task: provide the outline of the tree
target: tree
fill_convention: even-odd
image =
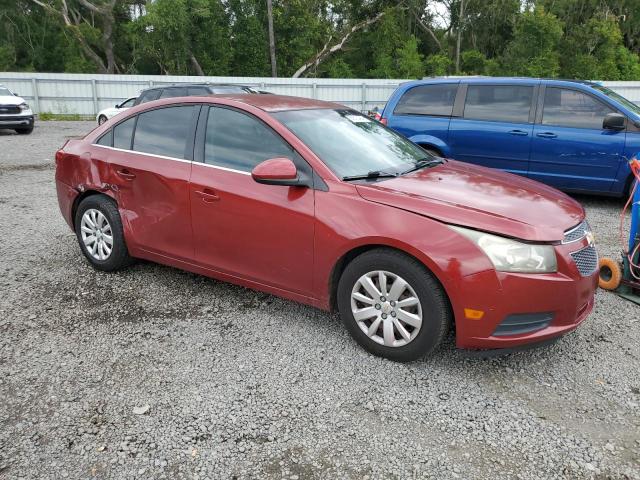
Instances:
[[[71,32],[79,44],[82,50],[95,65],[100,73],[114,73],[117,69],[114,52],[113,32],[115,21],[114,12],[117,0],[93,0],[93,3],[88,0],[31,0],[48,12],[61,18],[67,30]],[[98,26],[93,20],[98,18]]]
[[[277,77],[277,67],[276,58],[275,41],[274,34],[273,17],[272,0],[267,0],[268,31],[269,33],[269,45],[270,57],[271,65],[272,77]]]
[[[508,75],[542,77],[557,77],[560,71],[558,46],[563,33],[562,24],[558,18],[546,12],[541,8],[537,8],[533,11],[523,13],[519,18],[516,24],[513,40],[508,44],[504,55],[500,60],[504,73]]]

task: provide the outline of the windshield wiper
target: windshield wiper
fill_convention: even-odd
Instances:
[[[341,179],[344,181],[369,179],[390,178],[398,176],[398,174],[392,173],[387,173],[376,170],[377,171],[371,171],[366,174],[349,176],[346,176]]]
[[[442,158],[437,157],[435,158],[424,158],[418,161],[415,165],[408,169],[400,173],[399,175],[403,175],[427,167],[442,164],[446,161]]]

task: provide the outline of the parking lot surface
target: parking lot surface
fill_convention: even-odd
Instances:
[[[335,315],[211,279],[142,261],[115,275],[94,271],[82,257],[74,236],[59,214],[53,179],[53,155],[68,136],[85,134],[94,122],[38,122],[33,135],[21,136],[0,130],[0,478],[305,478],[616,479],[640,479],[640,308],[609,293],[598,292],[595,311],[578,330],[548,347],[491,359],[473,358],[455,349],[453,334],[429,359],[404,365],[369,356],[351,340]],[[581,196],[602,255],[617,256],[619,200]]]

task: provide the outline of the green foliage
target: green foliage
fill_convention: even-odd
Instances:
[[[453,64],[453,60],[449,57],[443,54],[435,54],[427,57],[425,61],[426,75],[429,76],[444,76],[448,74],[451,69]]]
[[[563,26],[561,21],[552,14],[546,12],[540,7],[531,12],[526,12],[520,16],[516,24],[513,40],[507,45],[505,53],[501,60],[502,69],[506,75],[541,77],[557,77],[560,72],[560,56],[558,50],[559,43],[563,33]]]
[[[462,52],[461,56],[462,64],[462,69],[465,74],[474,75],[480,75],[485,73],[485,68],[487,63],[487,59],[485,55],[477,50],[469,50]]]
[[[425,75],[449,75],[455,70],[458,31],[461,35],[461,71],[466,74],[542,76],[557,76],[604,80],[640,80],[640,0],[564,0],[465,0],[464,14],[460,15],[461,0],[438,1],[447,11],[450,24],[443,25],[424,0],[333,0],[272,0],[278,71],[279,76],[290,76],[323,49],[342,43],[342,47],[304,72],[304,76],[358,78],[419,78]],[[66,25],[60,12],[61,0],[41,0],[54,8],[44,8],[32,0],[0,0],[0,69],[5,71],[96,72],[106,70],[109,54],[105,33],[107,26],[114,28],[110,40],[115,61],[109,68],[120,73],[153,74],[197,74],[200,70],[206,75],[267,76],[271,73],[267,27],[266,0],[117,0],[108,16],[93,13],[82,0],[65,0],[72,14],[73,25]],[[109,5],[108,0],[86,0],[97,5]]]

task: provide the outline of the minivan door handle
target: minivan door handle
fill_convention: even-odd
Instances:
[[[528,136],[528,132],[521,130],[515,129],[517,130],[512,130],[508,132],[509,134],[519,136]]]
[[[540,132],[542,133],[537,133],[537,136],[543,138],[556,138],[557,136],[555,133],[551,132]]]

